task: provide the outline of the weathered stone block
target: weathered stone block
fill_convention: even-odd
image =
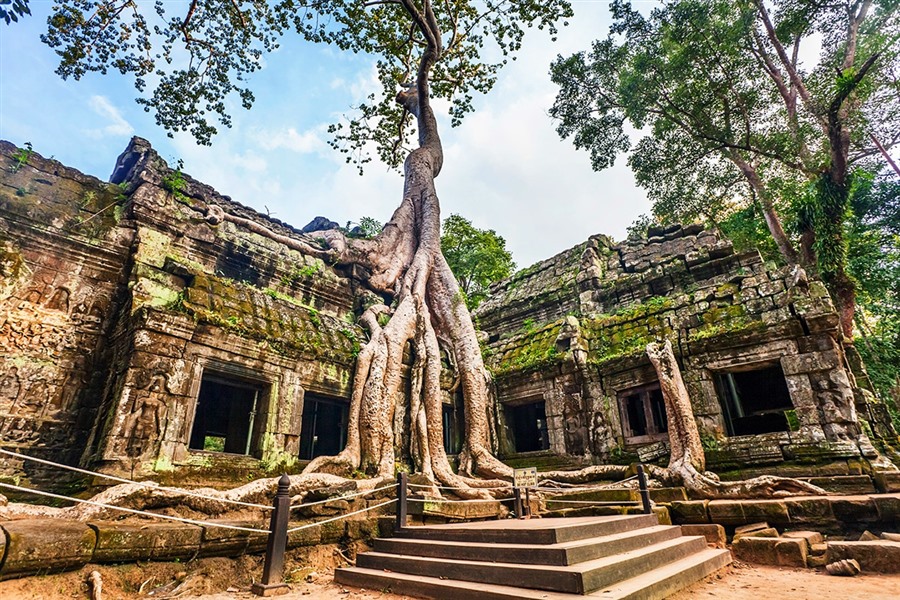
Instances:
[[[832,510],[837,520],[843,523],[871,523],[879,521],[879,515],[875,500],[871,497],[865,496],[838,496],[830,498],[832,506]]]
[[[876,507],[879,521],[884,523],[891,522],[900,522],[900,494],[886,495],[874,495],[870,496]]]
[[[709,523],[710,519],[707,510],[709,503],[708,499],[699,501],[671,502],[670,509],[673,520],[677,523],[695,524],[702,523]]]
[[[323,524],[316,529],[320,529],[321,541],[322,544],[329,544],[338,543],[345,536],[346,530],[346,526],[344,520],[339,520]]]
[[[87,524],[96,532],[97,540],[91,562],[123,562],[143,560],[155,560],[190,559],[196,555],[200,547],[203,530],[199,526],[177,523],[152,523],[137,525],[98,521]]]
[[[346,521],[346,534],[348,539],[353,540],[369,540],[379,535],[379,520],[376,516],[375,518],[352,519]]]
[[[827,555],[823,553],[824,554],[807,554],[806,565],[809,568],[820,568],[824,567],[827,563]]]
[[[807,557],[807,545],[804,540],[794,539],[782,539],[776,543],[774,548],[776,557],[776,561],[779,566],[798,567],[802,568],[806,567]]]
[[[725,548],[726,544],[726,534],[723,526],[716,524],[695,524],[691,525],[681,525],[682,534],[686,536],[704,536],[708,545],[718,548]]]
[[[775,500],[762,500],[756,501],[748,500],[746,501],[741,501],[744,517],[748,521],[764,521],[770,524],[777,525],[788,525],[791,521],[788,512],[787,506],[781,501]]]
[[[860,565],[863,571],[881,573],[900,573],[900,542],[881,540],[879,541],[851,542],[841,541],[829,542],[827,555],[829,563],[845,559],[855,559]]]
[[[289,548],[316,545],[320,543],[329,543],[322,540],[322,528],[330,524],[308,527],[289,533],[287,544]],[[304,522],[290,522],[288,528],[289,529],[309,524]],[[344,533],[342,529],[341,535]]]
[[[715,500],[709,502],[708,509],[709,518],[710,522],[728,525],[736,525],[743,524],[747,522],[743,509],[743,505],[740,501],[726,500]]]
[[[799,539],[805,541],[810,551],[813,546],[824,543],[824,537],[821,533],[813,531],[789,531],[784,533],[782,537],[790,539]]]
[[[758,522],[739,526],[735,528],[735,535],[745,535],[756,531],[760,531],[769,528],[769,524],[766,522]]]
[[[839,367],[839,360],[837,354],[832,351],[825,351],[782,357],[781,362],[785,375],[790,375],[835,369]]]
[[[886,493],[891,493],[900,492],[900,471],[881,471],[873,473],[873,477],[879,492]]]
[[[779,537],[778,531],[774,528],[769,527],[767,528],[744,533],[736,533],[732,540],[735,542],[746,537],[756,537],[775,538]]]
[[[207,525],[202,528],[203,532],[197,557],[228,556],[238,556],[248,551],[253,539],[255,549],[264,548],[267,540],[267,534],[249,532]],[[251,528],[264,528],[259,523],[246,521],[221,521],[222,524]]]
[[[687,501],[687,496],[685,488],[681,487],[674,487],[672,488],[654,488],[649,490],[650,497],[653,502],[668,503],[679,501]]]
[[[773,565],[777,565],[778,561],[775,549],[776,544],[780,543],[780,538],[762,538],[744,537],[733,544],[732,549],[736,559],[752,564]]]
[[[85,524],[77,521],[54,520],[51,527],[47,519],[29,519],[2,523],[2,528],[6,534],[6,552],[3,564],[0,568],[0,579],[15,575],[45,573],[78,568],[90,562],[96,541],[96,532]]]
[[[790,516],[790,522],[793,524],[817,524],[825,526],[832,524],[836,521],[832,508],[831,501],[827,498],[796,498],[783,501]]]

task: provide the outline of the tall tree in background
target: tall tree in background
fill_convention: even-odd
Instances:
[[[452,271],[456,277],[470,310],[476,308],[487,295],[490,284],[510,276],[515,268],[511,253],[506,250],[506,241],[493,230],[484,230],[474,227],[470,221],[457,214],[453,214],[444,220],[441,241],[442,251]]]
[[[334,146],[360,166],[370,160],[370,148],[388,165],[402,165],[405,177],[401,204],[381,231],[371,239],[350,238],[338,229],[315,234],[326,242],[327,248],[292,237],[284,242],[332,263],[361,266],[376,299],[360,318],[371,334],[358,357],[352,392],[346,448],[336,457],[317,457],[306,470],[348,474],[357,469],[378,477],[393,477],[399,453],[409,451],[416,469],[435,481],[470,490],[461,495],[488,497],[491,481],[464,476],[510,477],[513,471],[491,455],[488,423],[488,377],[468,309],[460,299],[459,285],[440,250],[440,208],[434,185],[444,159],[432,98],[448,100],[454,125],[471,109],[473,93],[489,91],[507,55],[519,49],[527,26],[556,31],[554,22],[572,13],[566,0],[483,1],[379,0],[364,1],[296,0],[193,0],[185,5],[159,2],[154,5],[161,27],[150,27],[144,4],[128,0],[59,0],[43,38],[62,58],[57,72],[65,78],[114,69],[134,76],[141,102],[169,131],[190,131],[200,143],[209,143],[216,130],[215,120],[227,127],[230,123],[226,99],[235,94],[248,109],[254,99],[246,78],[261,67],[261,55],[278,47],[279,37],[291,31],[311,42],[332,44],[342,51],[372,55],[382,90],[370,97],[346,123],[333,126]],[[442,349],[458,369],[464,400],[466,431],[457,474],[453,472],[443,448],[440,379]],[[411,424],[410,448],[400,448],[394,425],[406,416]],[[407,347],[412,348],[411,393],[404,393],[403,359]],[[484,60],[483,50],[489,43],[495,62]]]
[[[573,137],[576,147],[589,149],[594,169],[610,167],[618,154],[633,150],[629,160],[639,183],[647,189],[659,217],[676,220],[702,218],[714,223],[738,207],[756,204],[784,261],[814,268],[830,288],[840,311],[844,335],[851,338],[857,286],[848,272],[845,228],[855,169],[881,160],[876,140],[886,149],[900,142],[900,88],[898,56],[900,26],[897,0],[842,0],[826,3],[803,0],[685,0],[665,2],[646,16],[623,0],[610,4],[614,20],[608,38],[595,42],[591,51],[556,60],[550,71],[560,90],[551,112],[563,137]],[[625,124],[648,133],[632,147]]]

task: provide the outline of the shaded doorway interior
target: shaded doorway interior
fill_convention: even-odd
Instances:
[[[794,409],[786,383],[783,371],[779,363],[751,370],[716,373],[716,384],[719,392],[728,436],[754,435],[766,433],[791,431],[791,427],[786,412]]]
[[[540,401],[516,406],[505,406],[505,413],[509,430],[512,435],[515,452],[526,452],[546,450],[550,447],[547,427],[545,401]]]
[[[348,403],[345,401],[322,397],[307,393],[305,396],[300,441],[300,452],[299,457],[304,460],[310,460],[319,456],[330,456],[335,455],[342,451],[346,443],[348,412]]]
[[[238,380],[215,373],[203,373],[189,445],[189,449],[250,455],[255,452],[255,427],[260,406],[263,388],[261,384]]]

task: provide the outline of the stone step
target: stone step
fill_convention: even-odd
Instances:
[[[395,533],[393,537],[479,543],[538,544],[555,544],[611,535],[658,525],[657,516],[647,515],[535,519],[527,520],[510,520],[415,527],[408,527]]]
[[[669,563],[706,550],[705,538],[683,536],[612,556],[591,560],[568,566],[554,566],[455,560],[405,555],[395,555],[378,552],[369,552],[358,555],[357,564],[360,568],[379,569],[427,577],[441,577],[451,573],[453,578],[470,582],[522,587],[574,594],[585,594],[625,579],[631,578]]]
[[[673,539],[682,535],[679,526],[656,526],[623,532],[601,537],[550,545],[464,542],[407,538],[397,538],[375,539],[374,548],[377,552],[460,560],[473,560],[525,564],[557,565],[565,566],[650,546],[660,542]]]
[[[612,600],[661,600],[714,573],[732,562],[732,556],[730,551],[723,549],[707,548],[702,551],[662,566],[653,570],[589,594],[588,597],[597,597]]]
[[[661,600],[713,573],[731,562],[731,554],[726,550],[707,549],[610,587],[595,591],[587,596],[575,594],[550,592],[502,585],[475,583],[435,577],[428,577],[356,567],[342,568],[335,571],[335,580],[342,584],[437,600],[457,600],[461,598],[469,600],[571,600],[578,598],[602,598],[610,600]]]

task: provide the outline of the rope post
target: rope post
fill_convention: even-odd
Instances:
[[[290,513],[290,478],[285,474],[278,480],[278,489],[274,501],[274,510],[271,517],[263,574],[261,581],[252,585],[250,590],[256,595],[266,597],[287,593],[290,589],[288,585],[282,581],[283,577],[284,559],[287,540],[287,532]]]
[[[398,474],[398,504],[396,510],[396,528],[398,531],[404,529],[407,524],[407,507],[408,509],[407,496],[408,475],[405,471]]]
[[[651,502],[643,465],[638,463],[637,468],[639,486],[639,490],[643,507],[643,514],[652,514]]]
[[[521,489],[517,487],[513,487],[514,503],[514,511],[517,519],[524,519],[525,517],[523,509],[523,505],[521,493]]]

